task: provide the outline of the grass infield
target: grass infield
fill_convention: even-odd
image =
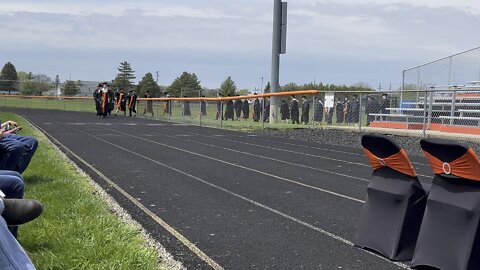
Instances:
[[[146,241],[132,225],[125,224],[114,214],[108,210],[108,206],[100,197],[95,195],[95,191],[85,176],[78,173],[73,165],[66,161],[48,141],[44,135],[30,128],[25,120],[13,113],[0,113],[0,120],[13,120],[19,123],[23,128],[20,135],[35,136],[39,141],[39,147],[28,168],[24,174],[26,189],[25,197],[40,200],[44,205],[44,212],[38,219],[28,224],[21,226],[19,232],[19,240],[38,269],[167,269],[158,259],[158,254],[155,249],[146,245]]]

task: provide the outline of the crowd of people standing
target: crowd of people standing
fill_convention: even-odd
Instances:
[[[326,107],[322,99],[314,99],[314,103],[305,96],[299,101],[294,95],[289,98],[282,98],[280,106],[280,116],[282,123],[302,124],[306,125],[312,120],[318,123],[325,123],[329,125],[335,124],[358,125],[361,119],[360,111],[363,109],[366,115],[367,127],[375,118],[369,114],[374,113],[387,113],[389,112],[385,109],[389,107],[390,101],[385,93],[379,100],[371,96],[367,96],[363,106],[357,95],[337,97],[332,107]],[[216,111],[215,120],[248,121],[251,117],[254,122],[269,122],[270,110],[270,97],[264,97],[262,98],[256,97],[249,99],[234,99],[220,100],[216,101]],[[111,114],[113,110],[115,116],[122,111],[125,116],[128,108],[129,116],[136,116],[137,112],[138,97],[134,90],[131,90],[126,93],[121,89],[114,92],[110,90],[108,83],[101,83],[93,94],[98,118],[103,118]],[[143,111],[143,115],[150,114],[154,116],[153,104],[150,93],[147,90],[143,97],[146,98]],[[184,99],[181,103],[181,115],[184,117],[192,117],[191,101]],[[174,102],[168,99],[164,104],[162,116],[166,115],[172,115]],[[207,117],[207,110],[208,104],[206,100],[200,100],[199,105],[200,109],[198,113],[200,117]],[[311,104],[313,105],[313,117],[310,116]],[[219,93],[218,98],[225,97]]]
[[[115,92],[111,90],[108,83],[105,82],[98,85],[97,89],[94,91],[93,95],[97,116],[99,118],[104,118],[108,116],[106,115],[111,115],[112,111],[116,111],[114,113],[116,116],[120,111],[125,116],[128,107],[129,117],[136,116],[137,112],[136,110],[137,102],[138,97],[135,90],[130,90],[125,94],[124,89],[116,90]]]

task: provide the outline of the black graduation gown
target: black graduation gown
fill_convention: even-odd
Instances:
[[[302,105],[302,121],[300,122],[307,124],[309,121],[309,113],[310,105],[308,101],[306,100],[305,100]]]
[[[359,121],[359,112],[360,106],[359,102],[360,101],[354,100],[350,102],[350,107],[351,107],[350,111],[351,115],[350,113],[351,122],[356,123],[360,122]]]
[[[297,124],[301,123],[299,121],[299,108],[298,101],[295,99],[294,98],[291,102],[291,108],[290,112],[291,118],[293,124],[297,123]]]
[[[375,117],[369,114],[378,112],[378,105],[376,101],[372,99],[373,100],[367,100],[365,111],[367,117],[366,118],[367,123],[366,124],[367,126],[371,125],[369,124],[374,121]]]
[[[259,99],[257,99],[259,98],[255,99],[253,107],[253,118],[255,122],[258,122],[260,119],[261,105]]]
[[[191,112],[190,101],[186,100],[184,101],[183,110],[183,115],[186,116],[191,116]]]
[[[270,110],[270,100],[266,100],[265,103],[263,118],[264,122],[269,122]]]
[[[249,117],[249,104],[248,100],[244,100],[243,102],[242,109],[243,115],[243,119],[248,119]]]
[[[385,109],[388,108],[390,103],[390,100],[388,98],[384,99],[382,99],[384,98],[380,99],[379,104],[380,109],[380,113],[387,114],[388,112],[389,111]]]
[[[97,114],[97,116],[101,115],[102,111],[101,110],[101,95],[99,89],[96,89],[93,94],[94,101],[95,103],[95,107]]]
[[[289,103],[283,102],[280,107],[281,120],[285,120],[290,119],[290,109],[288,105],[288,104]]]
[[[337,102],[335,109],[336,113],[336,123],[343,123],[344,121],[344,104],[341,102]]]
[[[225,119],[226,120],[230,119],[234,120],[234,105],[233,100],[229,100],[226,102]]]
[[[203,116],[207,116],[207,102],[204,100],[203,99],[200,103],[200,114]]]
[[[239,119],[240,119],[242,110],[243,103],[242,100],[236,100],[234,105],[235,109],[236,118]]]
[[[132,116],[132,112],[136,113],[136,109],[137,95],[135,94],[131,95],[128,95],[128,101],[127,99],[129,111],[130,116]]]
[[[321,101],[315,103],[315,110],[314,121],[321,122],[323,121],[324,107],[323,103],[321,103]]]

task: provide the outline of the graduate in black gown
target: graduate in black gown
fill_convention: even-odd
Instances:
[[[257,98],[254,100],[253,109],[253,118],[254,122],[259,122],[260,118],[261,109],[261,105],[260,101],[257,96]]]
[[[117,115],[118,111],[124,112],[123,113],[125,116],[126,114],[126,104],[125,95],[123,89],[120,89],[122,90],[116,92],[115,98],[116,102],[116,106],[115,115]]]
[[[137,96],[134,90],[130,90],[129,93],[127,103],[128,101],[129,115],[131,118],[132,116],[132,112],[135,113],[135,117],[137,113],[136,110]]]
[[[379,112],[383,114],[387,114],[390,112],[386,109],[390,107],[390,101],[387,96],[387,94],[382,94],[380,101],[378,102],[379,104]]]
[[[344,105],[341,99],[339,98],[338,97],[335,108],[336,118],[336,123],[343,123],[344,121]]]
[[[205,100],[201,100],[200,105],[200,116],[202,117],[206,117],[207,115],[207,102]],[[203,95],[200,97],[204,98],[205,96]]]
[[[344,102],[344,110],[343,108],[344,114],[344,123],[348,124],[352,122],[351,103],[351,101],[347,98],[349,97],[345,97]]]
[[[248,99],[246,99],[243,101],[242,110],[244,122],[245,120],[246,122],[249,117],[249,113],[250,111],[249,107],[249,103]]]
[[[105,118],[109,112],[109,108],[110,100],[109,100],[111,95],[108,84],[107,83],[103,83],[103,85],[101,89],[100,90],[101,108],[101,118]]]
[[[321,99],[319,99],[318,102],[316,102],[314,106],[315,106],[314,110],[315,112],[314,117],[314,121],[319,122],[321,124],[322,124],[324,112],[324,105]]]
[[[102,115],[101,104],[102,99],[101,98],[101,90],[103,86],[102,84],[99,84],[96,90],[94,91],[93,96],[94,101],[95,105],[96,115],[99,119]]]
[[[224,120],[223,113],[223,102],[225,101],[219,100],[218,99],[216,106],[217,104],[217,109],[216,116],[215,120],[217,120],[221,118],[223,120]],[[218,94],[219,99],[220,98],[223,98],[223,95],[222,94]]]
[[[351,121],[352,123],[357,124],[359,123],[360,104],[360,103],[357,96],[354,96],[351,101],[350,103],[350,107],[351,115],[350,114]]]
[[[282,123],[286,122],[287,124],[290,117],[290,109],[288,104],[285,99],[282,99],[282,102],[280,106],[280,112]]]
[[[296,96],[292,96],[291,104],[290,109],[290,115],[292,123],[293,124],[300,124],[299,117],[299,107],[298,100],[294,97]]]
[[[367,96],[366,109],[365,107],[366,119],[366,125],[369,126],[371,122],[373,122],[375,118],[375,117],[369,114],[373,113],[377,113],[378,111],[378,105],[374,99],[370,96]]]
[[[270,100],[267,96],[265,99],[264,97],[264,103],[263,120],[265,122],[269,122],[270,112]]]
[[[301,122],[305,124],[305,125],[308,124],[309,120],[309,113],[310,105],[305,95],[304,97],[303,95],[302,100],[303,100],[302,107],[302,117]]]
[[[236,101],[235,99],[234,108],[235,108],[236,120],[240,120],[243,104],[242,100],[241,99],[237,99]]]
[[[184,100],[183,105],[183,116],[186,116],[191,117],[191,110],[190,101],[188,100]],[[184,96],[185,99],[188,96]]]
[[[227,120],[231,119],[232,121],[236,120],[234,118],[234,104],[233,100],[228,100],[226,101],[225,116],[225,120]]]

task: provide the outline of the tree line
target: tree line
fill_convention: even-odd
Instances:
[[[247,89],[238,89],[234,80],[229,76],[223,81],[218,89],[206,89],[201,86],[201,82],[195,73],[184,72],[179,76],[167,87],[159,86],[157,81],[153,77],[152,73],[148,72],[142,78],[136,85],[134,81],[136,79],[135,72],[128,61],[122,61],[117,68],[118,73],[114,79],[109,82],[112,89],[123,89],[124,91],[135,90],[141,97],[148,91],[152,97],[170,96],[179,97],[195,97],[202,96],[211,97],[219,94],[223,96],[248,95],[252,92]],[[11,62],[7,62],[3,67],[0,73],[0,91],[9,93],[16,92],[25,95],[41,95],[47,91],[60,88],[62,95],[74,96],[79,94],[85,82],[79,81],[67,80],[61,83],[58,74],[54,80],[43,74],[32,74],[32,72],[21,71],[17,72],[15,67]],[[356,91],[374,90],[364,82],[360,82],[351,86],[318,83],[307,83],[299,85],[295,83],[289,83],[279,88],[282,91],[317,90],[330,92],[343,91],[347,92]],[[272,89],[269,81],[263,90],[264,93],[269,93]]]

